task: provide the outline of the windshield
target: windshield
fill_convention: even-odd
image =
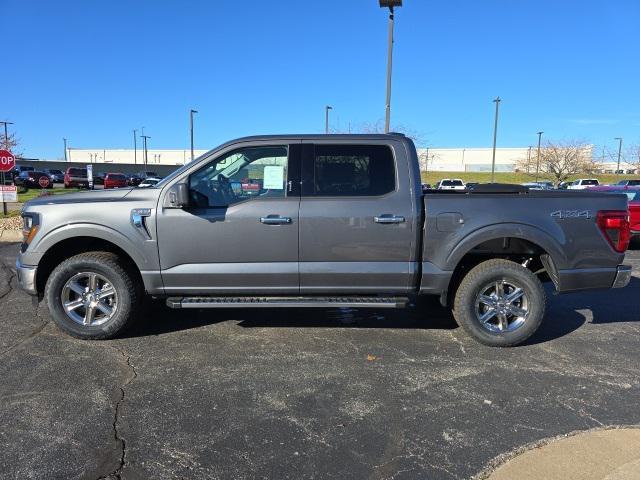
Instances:
[[[460,180],[444,180],[443,182],[442,180],[441,186],[463,186],[463,182]]]
[[[584,180],[582,181],[582,185],[599,185],[599,184],[598,180],[592,179],[588,179],[590,180]]]

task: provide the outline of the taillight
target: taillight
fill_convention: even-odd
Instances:
[[[614,250],[620,253],[625,252],[629,245],[631,235],[630,230],[629,212],[622,210],[604,210],[597,213],[597,222],[598,226],[601,230]]]

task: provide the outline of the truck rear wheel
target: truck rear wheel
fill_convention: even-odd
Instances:
[[[546,295],[541,282],[531,271],[515,262],[502,259],[493,259],[481,263],[469,271],[460,284],[455,296],[453,313],[456,320],[474,339],[488,346],[506,347],[518,345],[531,336],[539,327],[544,316],[546,304]]]
[[[105,339],[112,338],[125,329],[131,322],[141,295],[141,289],[134,276],[115,254],[107,252],[87,252],[72,257],[59,264],[48,278],[45,289],[45,298],[54,321],[63,330],[76,338],[87,339]]]

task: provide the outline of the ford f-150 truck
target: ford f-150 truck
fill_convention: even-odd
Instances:
[[[627,197],[582,191],[529,191],[526,187],[490,184],[463,191],[422,191],[416,150],[412,141],[401,134],[378,135],[297,135],[249,137],[228,142],[187,164],[153,187],[87,192],[31,199],[23,208],[24,238],[17,261],[18,281],[27,292],[45,299],[57,326],[74,336],[90,340],[114,337],[133,321],[144,294],[165,299],[168,307],[181,309],[295,307],[398,308],[413,305],[417,296],[434,295],[452,308],[456,321],[476,340],[491,346],[516,346],[535,332],[544,317],[546,298],[542,282],[552,282],[556,292],[627,286],[632,269],[622,264],[629,239]],[[246,182],[260,186],[251,192],[242,186]]]

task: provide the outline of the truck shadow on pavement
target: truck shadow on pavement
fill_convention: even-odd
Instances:
[[[440,306],[435,298],[424,301],[416,307],[405,310],[335,309],[281,309],[277,308],[263,309],[177,310],[168,309],[162,301],[149,301],[135,325],[123,337],[140,337],[158,335],[204,327],[232,320],[244,328],[338,328],[361,329],[403,329],[450,330],[458,328],[449,310]],[[553,295],[551,288],[546,289],[549,299],[545,320],[539,330],[524,345],[532,345],[547,342],[564,336],[578,329],[586,322],[601,324],[620,322],[640,322],[640,311],[637,300],[640,296],[640,279],[634,277],[627,288],[615,290],[592,291],[567,295]]]

